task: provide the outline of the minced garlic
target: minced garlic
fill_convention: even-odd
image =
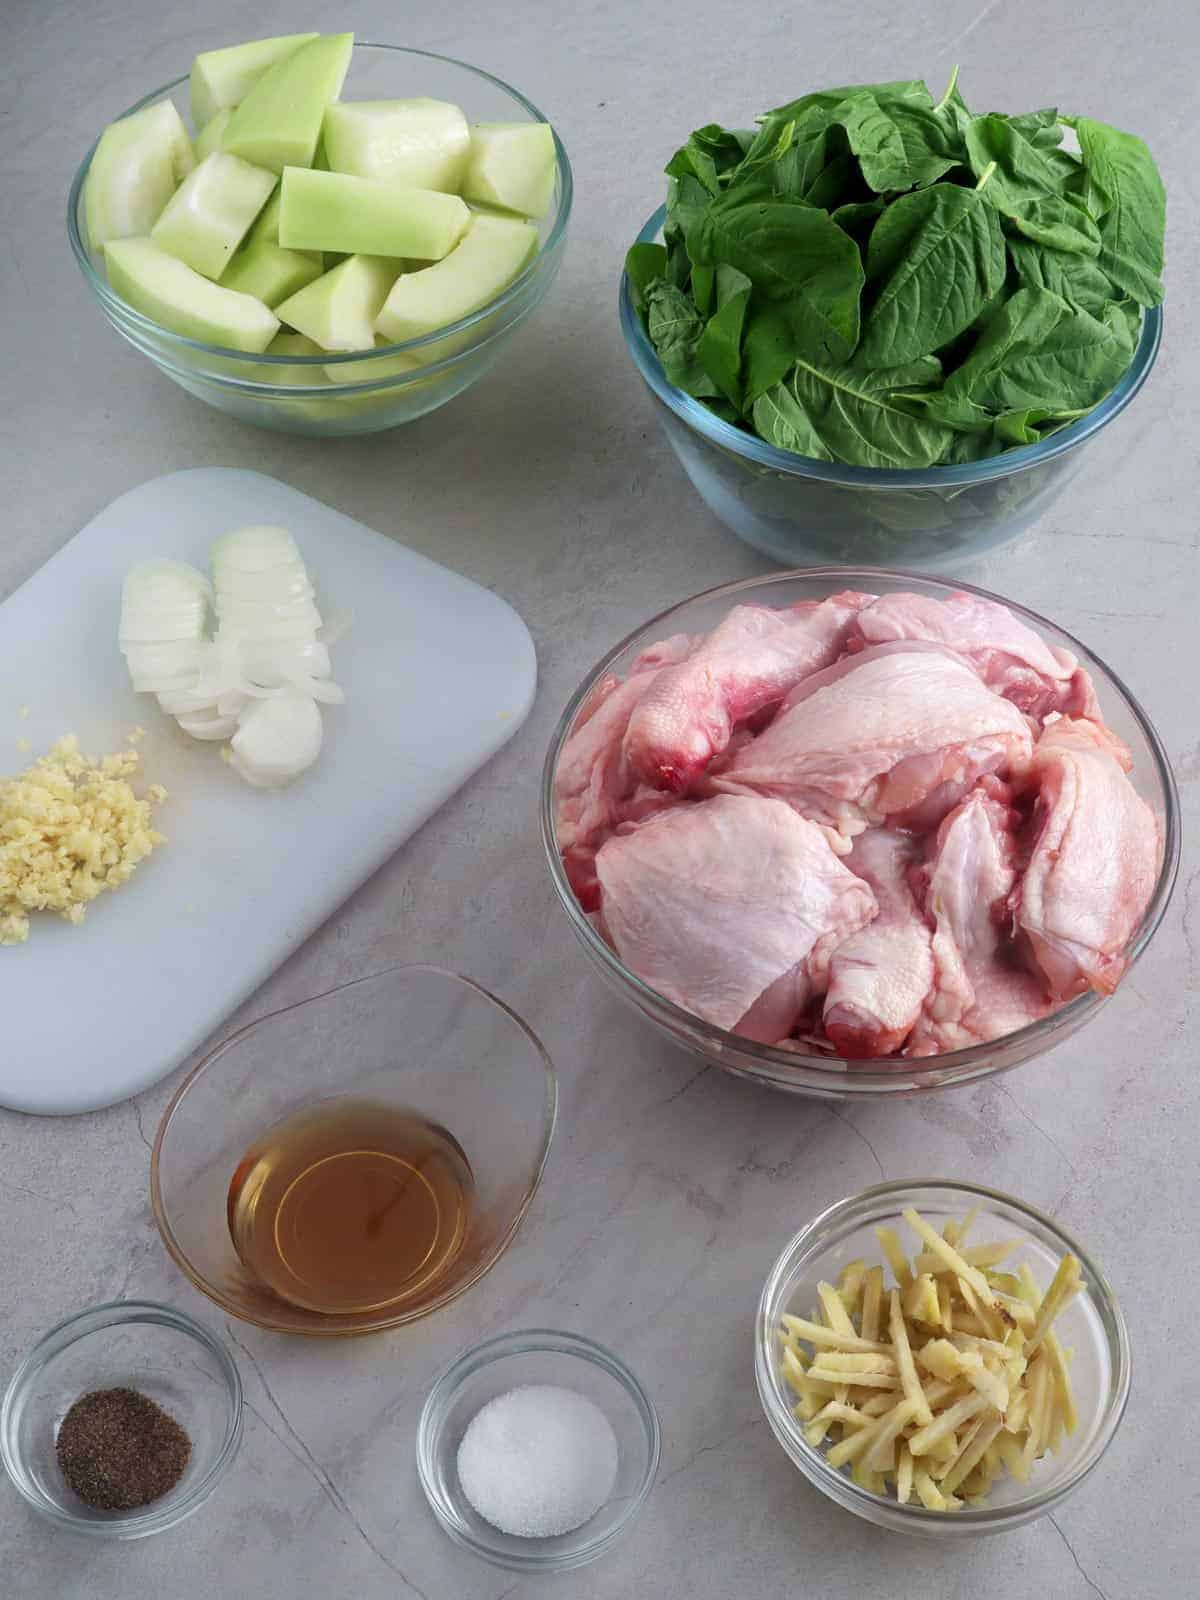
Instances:
[[[152,827],[152,809],[166,799],[166,790],[155,784],[140,799],[128,783],[141,761],[135,749],[109,755],[94,763],[81,753],[74,735],[62,738],[18,778],[0,779],[0,946],[22,943],[29,937],[29,912],[51,911],[78,925],[88,904],[105,890],[118,888],[165,838]]]

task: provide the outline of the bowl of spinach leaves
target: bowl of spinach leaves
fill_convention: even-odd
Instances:
[[[970,113],[955,74],[939,101],[917,80],[817,91],[764,114],[750,132],[710,124],[694,132],[668,163],[668,202],[649,219],[627,256],[620,297],[621,325],[633,359],[658,403],[667,436],[699,494],[733,533],[783,563],[852,559],[937,569],[974,557],[1028,530],[1079,468],[1082,450],[1133,400],[1148,376],[1160,346],[1165,195],[1157,167],[1143,140],[1101,122],[1048,109],[1019,115]]]

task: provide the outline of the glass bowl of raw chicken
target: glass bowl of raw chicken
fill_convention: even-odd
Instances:
[[[572,926],[600,975],[665,1035],[730,1072],[803,1095],[896,1094],[969,1081],[1043,1055],[1094,1016],[1150,942],[1168,905],[1179,861],[1178,798],[1167,757],[1151,721],[1117,676],[1080,642],[1044,618],[982,590],[874,567],[821,567],[726,585],[685,601],[637,629],[601,661],[570,700],[551,743],[542,784],[542,833],[553,880]]]

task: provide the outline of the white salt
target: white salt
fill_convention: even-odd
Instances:
[[[549,1385],[525,1385],[510,1390],[485,1404],[468,1425],[458,1449],[457,1468],[462,1491],[477,1513],[500,1531],[520,1537],[543,1538],[568,1533],[588,1521],[610,1496],[617,1476],[618,1445],[610,1422],[597,1405],[576,1391]]]

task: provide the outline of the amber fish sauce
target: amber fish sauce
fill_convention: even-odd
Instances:
[[[338,1099],[303,1109],[268,1129],[246,1152],[233,1175],[228,1196],[228,1224],[234,1246],[248,1273],[283,1300],[330,1316],[361,1313],[397,1304],[425,1292],[452,1266],[468,1233],[475,1184],[466,1156],[454,1137],[444,1128],[407,1109],[364,1100]]]

